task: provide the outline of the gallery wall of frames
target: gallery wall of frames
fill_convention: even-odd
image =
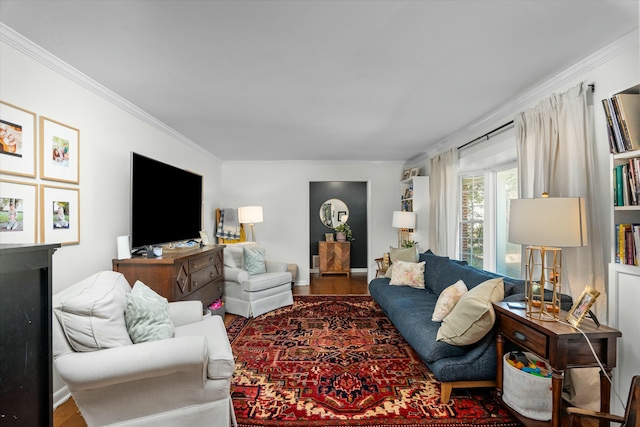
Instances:
[[[0,243],[11,244],[24,244],[43,243],[78,244],[80,240],[80,178],[79,174],[80,160],[80,130],[49,117],[39,116],[35,113],[0,100],[0,194]]]

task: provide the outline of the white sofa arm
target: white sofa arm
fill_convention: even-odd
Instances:
[[[268,272],[284,272],[288,271],[288,264],[283,262],[275,261],[271,261],[267,260],[266,262],[265,260],[266,266],[267,273]]]
[[[208,362],[207,351],[207,341],[205,337],[190,336],[137,344],[90,352],[71,353],[58,357],[55,361],[59,375],[67,384],[71,391],[97,388],[149,378],[164,376],[173,373],[200,370],[204,373]]]
[[[238,268],[229,267],[225,266],[224,269],[224,275],[225,281],[230,281],[234,282],[241,283],[248,280],[249,276],[248,272]]]
[[[192,300],[190,301],[181,301],[169,303],[169,311],[171,319],[175,327],[197,322],[202,320],[203,316],[203,306],[201,300]]]

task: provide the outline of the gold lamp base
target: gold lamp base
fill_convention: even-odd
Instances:
[[[531,318],[543,321],[555,321],[559,320],[561,287],[560,279],[561,265],[561,249],[553,247],[533,246],[527,246],[526,251],[527,258],[525,291],[526,299],[526,315]],[[551,291],[551,298],[545,296],[545,289]],[[540,274],[540,278],[537,282],[534,277],[535,274]]]

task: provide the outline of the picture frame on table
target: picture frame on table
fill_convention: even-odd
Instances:
[[[202,230],[199,232],[200,236],[202,245],[210,245],[210,241],[209,239],[208,232],[204,230]]]
[[[582,320],[589,312],[592,306],[595,302],[600,293],[591,286],[586,286],[585,289],[569,311],[566,319],[568,323],[575,327],[578,327]]]
[[[59,243],[63,245],[80,244],[80,220],[79,189],[44,185],[40,185],[40,196],[41,204],[40,215],[41,243]]]
[[[36,114],[32,112],[6,102],[0,100],[0,172],[8,174],[34,178],[36,175]]]
[[[13,181],[9,180],[0,180],[0,243],[7,244],[33,244],[37,242],[37,218],[38,214],[37,193],[37,185],[33,183]]]
[[[79,164],[80,130],[46,117],[40,116],[40,174],[42,179],[75,184],[79,183]]]

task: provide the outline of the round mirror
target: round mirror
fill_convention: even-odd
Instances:
[[[349,215],[349,210],[346,203],[338,199],[329,199],[322,204],[320,210],[319,215],[322,223],[329,228],[333,229],[339,225],[347,222]]]

